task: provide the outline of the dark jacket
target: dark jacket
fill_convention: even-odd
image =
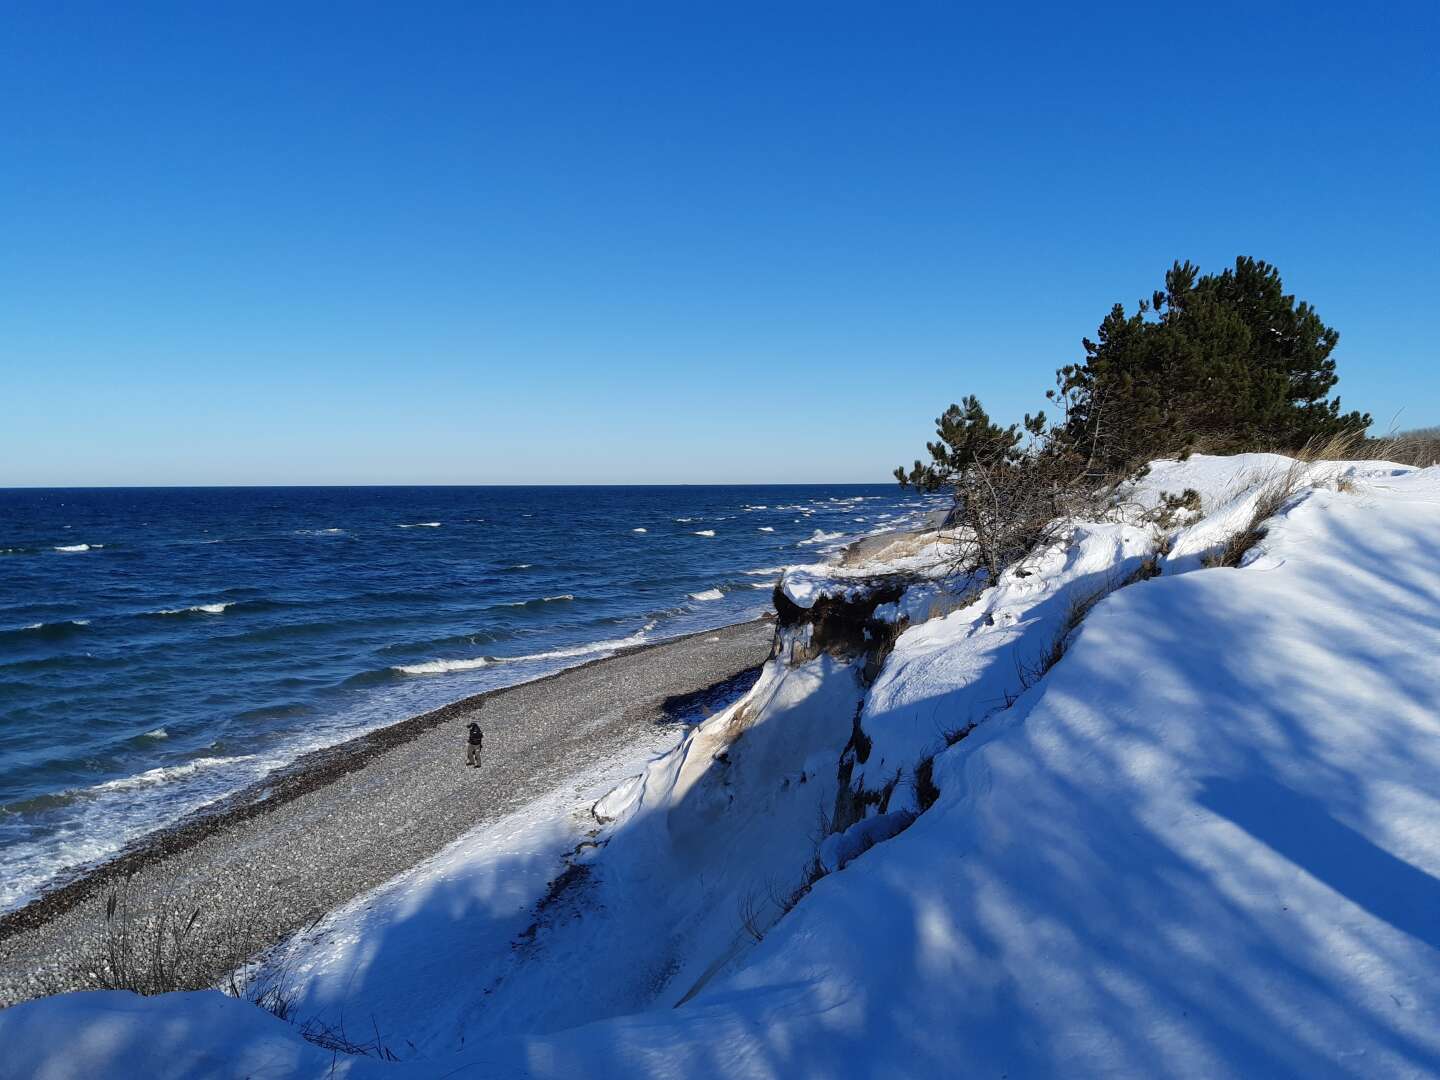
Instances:
[[[471,745],[483,745],[483,732],[477,723],[469,723],[468,734],[468,743]]]

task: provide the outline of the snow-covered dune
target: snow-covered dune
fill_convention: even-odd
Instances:
[[[570,888],[553,888],[518,941],[514,921],[462,927],[487,976],[449,986],[445,1031],[407,1012],[405,961],[383,972],[343,911],[297,957],[323,975],[297,988],[306,1009],[371,1016],[401,1063],[334,1055],[302,1041],[295,1027],[215,992],[148,999],[106,992],[39,1001],[0,1012],[1,1076],[218,1076],[485,1077],[1434,1076],[1440,1067],[1440,472],[1369,462],[1297,466],[1268,454],[1156,463],[1103,522],[1077,523],[1060,544],[979,592],[929,576],[869,616],[904,628],[876,671],[863,655],[834,655],[797,624],[749,695],[696,728],[598,805],[592,844],[568,860]],[[1252,519],[1257,498],[1283,474],[1295,489],[1238,568],[1207,567],[1205,556]],[[807,567],[789,595],[800,611],[831,596],[853,601],[857,578]],[[1194,489],[1202,509],[1155,524],[1160,496]],[[867,816],[826,841],[847,792]],[[346,942],[345,965],[313,961],[336,941]]]

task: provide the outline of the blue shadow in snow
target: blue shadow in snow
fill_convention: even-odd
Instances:
[[[1211,778],[1207,780],[1197,802],[1229,820],[1315,878],[1377,918],[1433,948],[1440,949],[1440,880],[1391,854],[1331,816],[1322,803],[1274,781],[1252,775],[1242,779]]]

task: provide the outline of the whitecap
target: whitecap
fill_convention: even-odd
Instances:
[[[648,532],[647,528],[639,527],[632,529],[633,533],[646,533]]]
[[[770,581],[751,583],[750,587],[753,589],[762,589],[766,590],[773,589],[778,582],[779,579],[775,579]]]
[[[508,602],[498,605],[500,607],[526,607],[539,604],[554,602],[565,602],[572,601],[576,598],[571,594],[559,594],[561,595],[550,596],[522,601]]]
[[[769,533],[773,533],[775,531],[774,527],[765,526],[763,527],[759,527],[757,531]]]
[[[421,522],[423,523],[401,524],[397,527],[404,528],[409,528],[424,527],[431,528],[443,526],[441,522]]]
[[[217,603],[203,604],[181,609],[161,609],[154,614],[163,615],[179,615],[196,613],[213,614],[222,614],[228,607],[232,606],[232,602],[221,602]]]
[[[777,574],[782,574],[791,568],[790,566],[776,566],[774,567],[759,568],[743,571],[748,576],[769,576]]]
[[[419,675],[442,674],[481,668],[489,665],[493,661],[485,656],[479,658],[452,660],[436,660],[413,665],[398,666],[392,669],[405,675]]]
[[[707,537],[713,537],[716,535],[715,530],[696,530],[693,534],[698,536]]]
[[[495,657],[496,662],[523,662],[540,660],[572,658],[637,646],[646,643],[646,634],[656,626],[654,621],[648,623],[639,631],[625,638],[600,641],[594,643],[515,657]]]
[[[420,664],[397,667],[391,670],[410,675],[444,674],[457,671],[471,670],[498,663],[521,663],[560,659],[571,659],[603,653],[611,653],[626,648],[634,647],[645,643],[647,633],[655,627],[656,623],[652,621],[639,631],[625,638],[605,640],[583,645],[557,649],[534,654],[509,657],[484,657],[456,660],[437,660]]]
[[[689,594],[691,599],[697,601],[712,601],[724,599],[724,595],[718,588],[712,588],[698,593],[693,593]]]
[[[158,767],[135,775],[101,783],[89,788],[87,792],[119,791],[165,783],[193,774],[201,770],[251,760],[257,755],[241,755],[228,757],[204,757],[181,765]]]
[[[82,543],[80,544],[55,546],[53,550],[60,552],[72,553],[73,552],[85,552],[95,548],[101,547],[104,545],[93,545]]]
[[[159,727],[152,730],[145,732],[143,738],[160,739],[164,739],[169,737],[168,732],[164,727]]]
[[[817,528],[811,538],[799,542],[800,545],[809,545],[823,543],[833,541],[842,538],[845,534],[842,532],[827,533]]]

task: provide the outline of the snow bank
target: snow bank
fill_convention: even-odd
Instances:
[[[222,1075],[397,1077],[476,1074],[499,1077],[1250,1076],[1432,1076],[1440,1069],[1440,652],[1440,470],[1357,462],[1295,467],[1287,459],[1250,455],[1160,463],[1119,495],[1113,521],[1076,523],[1060,543],[950,612],[932,577],[893,602],[899,638],[868,687],[858,666],[823,653],[798,663],[773,658],[752,691],[595,801],[594,833],[532,908],[515,901],[542,891],[539,873],[503,907],[509,916],[420,921],[376,899],[370,936],[357,935],[329,976],[306,983],[307,1004],[375,1016],[401,1063],[320,1054],[279,1021],[213,993],[146,1000],[115,994],[70,995],[0,1011],[0,1042],[16,1075]],[[1251,518],[1261,487],[1294,467],[1296,487],[1242,567],[1205,569],[1201,555]],[[842,758],[855,791],[897,782],[891,802],[829,837],[816,837],[817,813],[835,804]],[[1164,493],[1198,492],[1201,512],[1159,528],[1152,519]],[[494,849],[478,840],[471,854],[421,877],[430,893]],[[913,768],[930,754],[935,800],[918,815]],[[798,597],[823,596],[846,575],[816,571]]]

